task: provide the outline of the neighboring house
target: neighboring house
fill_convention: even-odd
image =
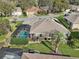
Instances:
[[[79,29],[79,13],[72,13],[69,15],[64,17],[66,21],[70,24],[71,29]]]
[[[70,5],[70,9],[73,11],[78,11],[79,13],[79,6],[75,5]]]
[[[38,14],[36,13],[43,11],[38,7],[33,6],[29,8],[25,11],[27,15],[28,16],[32,16],[36,14]]]
[[[23,53],[22,58],[20,59],[79,59],[79,58],[71,57],[64,56],[52,55],[41,54],[37,54],[27,53]]]
[[[49,9],[49,6],[40,6],[40,8],[44,10],[44,11],[48,13]]]
[[[21,59],[22,54],[22,50],[17,48],[1,48],[0,51],[0,59]]]
[[[21,16],[22,14],[22,9],[20,7],[16,7],[14,11],[12,13],[13,16]]]

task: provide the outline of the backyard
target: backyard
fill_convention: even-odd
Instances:
[[[33,43],[25,45],[20,46],[22,45],[15,45],[10,47],[12,48],[16,47],[17,49],[18,46],[24,50],[25,51],[29,49],[36,50],[34,51],[39,51],[41,53],[53,53],[52,46],[51,42],[49,41],[44,41],[40,43]],[[66,55],[74,57],[79,57],[79,47],[72,48],[68,46],[70,45],[64,44],[60,44],[59,51],[62,55]],[[79,40],[76,40],[74,41],[76,46],[79,46]]]
[[[37,43],[33,43],[25,45],[17,45],[13,44],[15,45],[11,45],[11,48],[18,48],[18,47],[19,46],[20,49],[21,47],[25,52],[27,49],[31,49],[36,50],[42,53],[52,53],[52,46],[50,42],[46,41],[45,42]]]

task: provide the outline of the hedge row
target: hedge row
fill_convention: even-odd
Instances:
[[[17,38],[15,37],[11,39],[11,44],[22,45],[28,44],[28,39],[24,38]]]

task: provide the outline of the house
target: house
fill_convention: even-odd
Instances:
[[[14,11],[12,12],[12,16],[21,16],[22,14],[22,9],[20,7],[16,7]]]
[[[79,12],[79,6],[75,5],[70,5],[70,9],[73,11],[75,11]]]
[[[40,20],[31,25],[30,34],[31,35],[32,34],[37,37],[41,36],[40,35],[44,37],[45,38],[51,37],[50,36],[50,34],[56,32],[54,31],[58,31],[64,34],[65,37],[68,38],[66,37],[70,35],[70,31],[68,30],[62,25],[58,23],[54,20],[56,18],[50,19],[52,18],[47,19],[49,18],[41,18]]]
[[[69,14],[69,15],[64,17],[65,19],[69,24],[72,30],[73,29],[79,29],[79,13],[73,13]]]
[[[64,56],[52,55],[41,54],[37,54],[27,53],[23,53],[22,58],[20,59],[79,59],[79,58],[71,57]]]
[[[22,50],[17,48],[1,48],[0,51],[0,59],[21,59],[22,54]]]
[[[33,6],[31,7],[30,7],[25,11],[27,15],[28,16],[32,16],[36,14],[37,14],[37,13],[42,11],[40,8]]]
[[[67,35],[68,37],[70,35],[70,31],[64,27],[64,26],[60,24],[55,21],[56,18],[54,18],[51,16],[36,16],[38,17],[34,17],[30,18],[32,17],[28,18],[21,18],[16,20],[19,21],[23,21],[23,24],[29,24],[31,26],[29,32],[29,37],[33,39],[33,38],[37,40],[39,40],[35,38],[40,38],[40,36],[44,36],[42,38],[46,39],[44,38],[48,39],[49,38],[50,40],[51,36],[50,35],[55,32],[58,31],[62,33],[63,33],[63,34],[67,39]]]
[[[49,6],[41,6],[39,7],[47,13],[49,12]]]

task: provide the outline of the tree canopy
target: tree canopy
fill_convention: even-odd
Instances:
[[[6,19],[0,19],[0,34],[7,34],[10,30],[11,28],[8,20]]]
[[[36,0],[18,0],[18,4],[17,5],[21,7],[23,9],[27,8],[31,6],[36,6]]]
[[[12,10],[13,12],[14,6],[14,5],[3,1],[1,0],[0,1],[0,16],[7,16],[11,15]]]

